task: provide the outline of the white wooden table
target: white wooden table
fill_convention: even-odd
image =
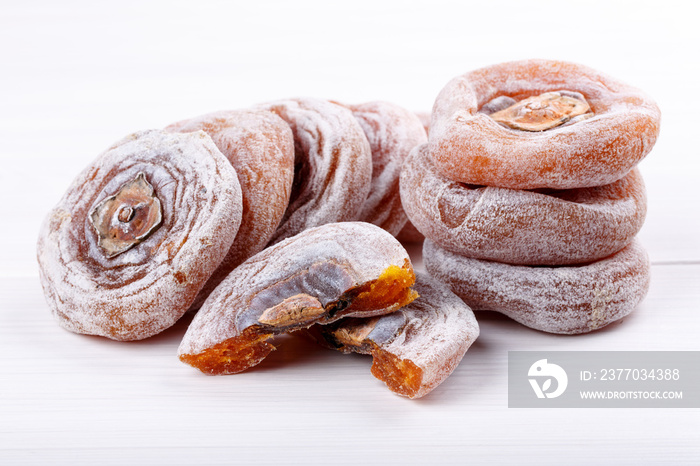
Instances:
[[[0,184],[0,464],[346,464],[503,464],[700,464],[700,411],[696,409],[508,409],[507,404],[507,351],[512,350],[700,350],[700,160],[697,93],[700,37],[689,2],[643,2],[591,1],[578,5],[541,1],[459,6],[440,1],[412,9],[402,2],[355,1],[339,7],[321,1],[250,3],[121,2],[114,4],[45,1],[0,5],[0,152],[3,164]],[[571,338],[532,331],[496,314],[478,313],[482,334],[451,377],[430,395],[414,402],[394,395],[369,373],[371,358],[325,351],[295,338],[279,339],[279,349],[257,368],[236,376],[208,377],[179,362],[175,352],[188,322],[142,342],[122,343],[64,332],[50,317],[40,286],[34,253],[39,224],[79,170],[112,142],[133,131],[224,108],[238,108],[274,98],[310,95],[350,102],[386,99],[416,110],[428,110],[441,87],[454,75],[501,61],[534,57],[558,58],[587,64],[643,88],[656,98],[663,111],[662,135],[655,149],[640,166],[648,187],[649,213],[640,237],[652,260],[652,284],[648,296],[632,315],[598,332]],[[420,268],[420,250],[410,250]]]

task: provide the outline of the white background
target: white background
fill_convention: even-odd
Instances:
[[[3,1],[0,5],[0,330],[0,464],[192,464],[259,463],[388,464],[447,463],[591,464],[696,463],[700,460],[700,410],[683,409],[516,410],[507,408],[507,350],[699,350],[700,272],[700,165],[698,103],[700,34],[693,2],[550,1],[408,2],[374,0],[338,3],[317,1],[281,2]],[[648,187],[649,213],[640,237],[653,260],[651,293],[633,315],[601,331],[579,337],[548,336],[489,313],[478,314],[483,334],[449,380],[427,397],[415,402],[394,395],[369,374],[370,358],[322,351],[291,338],[256,370],[230,377],[206,377],[177,361],[175,353],[186,322],[154,338],[131,345],[63,332],[51,319],[39,285],[34,245],[41,221],[79,171],[111,143],[136,130],[161,127],[189,116],[285,97],[315,96],[353,103],[379,99],[392,101],[413,110],[429,110],[438,92],[451,77],[482,66],[524,58],[553,58],[583,63],[642,88],[655,98],[663,111],[661,138],[640,166]],[[419,249],[410,250],[420,265]]]

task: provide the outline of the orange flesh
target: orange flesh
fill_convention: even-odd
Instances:
[[[409,359],[400,359],[394,355],[383,350],[374,344],[374,347],[372,351],[373,361],[371,372],[375,377],[382,381],[394,392],[407,397],[412,398],[417,394],[420,388],[423,377],[423,370],[416,365]]]
[[[268,329],[264,329],[258,325],[254,325],[244,330],[240,335],[223,341],[212,346],[197,354],[182,354],[179,359],[207,374],[218,375],[239,373],[261,362],[275,347],[266,341],[275,335]],[[407,260],[403,267],[391,265],[375,280],[369,282],[351,291],[355,296],[348,310],[355,311],[386,309],[395,310],[408,304],[418,297],[417,293],[409,287],[415,282],[415,273]],[[313,322],[306,321],[293,328],[285,328],[287,332],[310,326]],[[404,367],[406,363],[402,361],[396,366]],[[408,361],[416,370],[423,372]],[[418,387],[421,381],[418,377]]]
[[[257,364],[265,358],[276,347],[264,341],[274,336],[270,333],[258,334],[258,327],[250,327],[239,336],[225,340],[197,354],[184,354],[180,356],[180,360],[194,367],[207,374],[216,375],[232,374],[241,372]]]
[[[352,291],[356,295],[348,309],[352,311],[374,310],[381,309],[398,309],[408,304],[417,298],[418,294],[409,287],[414,284],[416,277],[411,265],[407,260],[401,268],[395,265],[389,266],[377,279],[369,282]]]

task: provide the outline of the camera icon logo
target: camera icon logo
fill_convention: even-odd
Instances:
[[[534,391],[538,398],[556,398],[563,394],[567,387],[568,383],[568,377],[564,369],[559,365],[547,362],[547,359],[541,359],[532,364],[528,372],[529,381]],[[552,380],[556,380],[556,386],[552,391]]]

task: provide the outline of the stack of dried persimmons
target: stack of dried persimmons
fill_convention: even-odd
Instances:
[[[373,355],[372,373],[395,392],[415,399],[428,393],[449,376],[480,332],[472,309],[498,311],[530,327],[547,332],[571,334],[592,331],[629,314],[645,296],[649,281],[648,258],[634,239],[646,212],[645,190],[636,164],[650,151],[659,132],[659,108],[640,91],[586,67],[564,62],[529,59],[480,69],[451,80],[438,97],[429,122],[396,105],[380,101],[353,106],[312,98],[282,100],[244,110],[222,111],[127,136],[104,152],[78,176],[56,207],[47,215],[38,240],[38,256],[42,283],[49,307],[61,326],[71,331],[126,341],[148,338],[171,326],[189,310],[196,312],[179,348],[180,359],[208,374],[233,374],[256,365],[275,348],[269,341],[276,335],[295,331],[328,348]],[[427,273],[416,273],[401,241],[423,240]]]

